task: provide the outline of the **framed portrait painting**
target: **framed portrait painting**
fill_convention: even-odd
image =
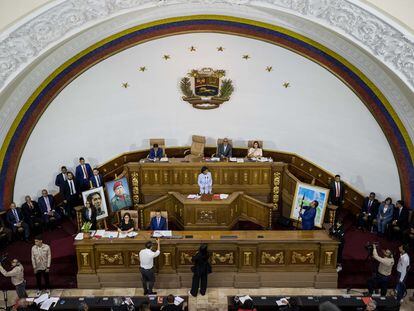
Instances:
[[[82,192],[83,201],[85,206],[87,201],[89,202],[90,206],[95,208],[97,212],[97,216],[96,219],[99,220],[103,219],[107,217],[108,217],[108,211],[105,197],[103,187],[99,187]]]
[[[296,186],[293,202],[291,210],[290,218],[297,221],[299,217],[301,206],[309,206],[311,202],[315,200],[319,203],[316,209],[316,215],[314,223],[314,226],[321,228],[323,223],[328,201],[329,189],[324,188],[304,183],[298,182]]]
[[[132,207],[132,201],[129,188],[128,182],[126,177],[122,177],[124,178],[114,180],[109,182],[105,183],[109,201],[109,205],[112,211],[112,212],[116,212],[122,209]]]

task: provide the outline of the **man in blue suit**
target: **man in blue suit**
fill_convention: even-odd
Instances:
[[[153,148],[150,149],[150,152],[148,158],[152,160],[157,159],[159,159],[163,157],[163,149],[158,147],[158,144],[153,144]]]
[[[80,163],[76,168],[75,174],[76,178],[76,180],[81,189],[81,191],[89,190],[90,189],[90,185],[89,181],[90,177],[92,177],[93,173],[90,164],[86,163],[85,164],[85,159],[82,157],[79,158],[79,163]]]
[[[104,186],[103,181],[102,175],[99,174],[99,170],[96,168],[93,169],[93,174],[90,178],[90,184],[91,188],[98,188],[102,186]]]
[[[56,210],[53,196],[49,194],[47,190],[43,188],[42,192],[42,196],[38,198],[38,203],[42,216],[43,223],[49,227],[51,222],[54,223],[59,220],[61,219],[61,214],[57,211]]]
[[[166,218],[161,216],[161,211],[157,209],[155,217],[152,218],[150,224],[150,229],[153,230],[167,230],[167,222]]]
[[[25,241],[28,241],[29,237],[29,227],[27,223],[24,220],[22,212],[17,208],[15,203],[13,201],[10,205],[10,209],[7,214],[7,220],[10,225],[11,225],[13,232],[14,233],[15,233],[21,228],[23,228],[24,232],[24,237]]]
[[[313,230],[314,228],[314,222],[316,214],[316,209],[318,205],[318,201],[315,200],[311,202],[310,206],[304,206],[303,209],[304,211],[299,215],[302,219],[302,229],[305,230]]]

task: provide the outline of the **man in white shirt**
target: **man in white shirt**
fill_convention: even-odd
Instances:
[[[144,295],[155,295],[157,292],[153,292],[153,288],[155,281],[155,276],[153,268],[154,262],[154,258],[160,256],[160,240],[161,239],[157,238],[157,249],[155,252],[151,250],[153,243],[149,240],[145,245],[145,249],[143,249],[139,252],[140,266],[140,271],[141,273],[144,292]]]
[[[396,288],[397,300],[401,300],[403,298],[406,289],[405,284],[406,275],[410,265],[410,259],[407,253],[408,247],[408,246],[403,244],[399,246],[400,257],[397,266],[398,278],[398,282]]]
[[[200,194],[211,194],[212,192],[212,185],[213,183],[211,174],[206,166],[203,166],[201,170],[201,172],[198,177],[198,183],[200,190]]]

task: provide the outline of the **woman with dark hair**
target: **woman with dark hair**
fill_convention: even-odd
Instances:
[[[261,150],[260,145],[258,141],[254,141],[252,146],[253,147],[249,148],[247,156],[249,158],[253,158],[262,157],[263,155],[262,148]]]
[[[212,178],[211,174],[206,166],[204,166],[201,168],[201,172],[198,177],[198,184],[200,188],[200,194],[211,194],[212,192]]]
[[[379,210],[377,216],[377,232],[379,235],[383,235],[387,229],[388,225],[392,220],[395,206],[392,203],[392,199],[389,197],[385,199],[385,201],[380,205]]]
[[[134,230],[134,222],[131,218],[130,213],[126,212],[128,213],[125,213],[118,229],[118,232],[121,232],[128,233]]]
[[[207,248],[207,244],[202,244],[199,248],[198,252],[192,257],[192,261],[194,265],[191,269],[193,273],[192,284],[191,290],[188,292],[190,296],[196,297],[200,288],[200,294],[204,296],[206,292],[207,286],[207,280],[208,274],[212,272],[210,262],[209,264],[210,255]]]

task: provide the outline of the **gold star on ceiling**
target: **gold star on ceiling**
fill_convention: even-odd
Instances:
[[[286,88],[290,87],[290,82],[285,82],[284,81],[283,86]]]
[[[164,55],[163,56],[164,61],[165,60],[169,60],[171,58],[170,55],[166,54]]]
[[[128,88],[130,86],[128,82],[124,82],[126,83],[122,83],[122,87],[124,88]]]
[[[245,55],[243,55],[242,58],[246,60],[247,60],[251,57],[247,54]]]
[[[195,52],[196,51],[196,47],[194,46],[192,46],[188,49],[192,52]]]
[[[146,67],[144,65],[143,67],[139,67],[139,71],[143,72],[146,71]]]
[[[267,66],[265,70],[269,72],[273,70],[272,66]]]
[[[224,47],[220,46],[218,48],[217,46],[217,51],[222,52],[224,51]]]

